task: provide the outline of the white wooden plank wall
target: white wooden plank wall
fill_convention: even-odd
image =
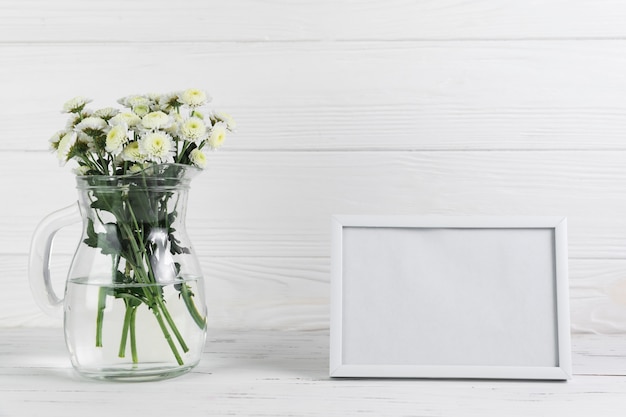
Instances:
[[[93,97],[95,106],[107,106],[126,94],[200,87],[212,92],[215,107],[235,115],[240,130],[219,153],[212,154],[211,168],[193,184],[188,224],[208,282],[213,327],[275,329],[324,329],[328,327],[329,259],[329,222],[331,213],[567,215],[569,219],[572,328],[579,332],[626,332],[626,52],[626,3],[621,1],[561,0],[404,1],[296,0],[166,1],[4,0],[0,2],[0,165],[4,190],[0,213],[0,283],[0,326],[59,326],[58,322],[44,317],[31,300],[25,272],[29,242],[34,227],[46,213],[75,201],[72,175],[46,151],[48,138],[66,122],[59,110],[65,100],[78,94]],[[59,278],[70,258],[77,228],[60,234],[54,269]]]

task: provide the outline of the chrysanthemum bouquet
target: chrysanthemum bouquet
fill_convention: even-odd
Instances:
[[[177,364],[183,366],[188,346],[179,319],[185,328],[206,329],[205,310],[194,301],[199,271],[183,230],[184,203],[189,181],[189,170],[203,169],[207,163],[206,152],[221,146],[228,131],[234,131],[234,121],[225,113],[203,111],[203,107],[210,99],[202,90],[189,89],[181,92],[161,95],[135,95],[122,98],[118,102],[126,109],[104,108],[92,111],[85,107],[91,100],[80,97],[69,100],[62,110],[71,115],[67,126],[51,138],[51,146],[62,164],[74,160],[85,225],[81,245],[74,259],[68,283],[95,285],[99,288],[95,309],[95,346],[102,348],[105,313],[121,303],[124,310],[116,356],[123,359],[129,343],[133,364],[139,363],[136,319],[140,309],[151,312]],[[77,357],[73,362],[83,364],[77,335],[68,342]],[[170,314],[179,302],[183,305],[185,316]],[[78,308],[66,312],[66,322],[76,320]],[[177,293],[174,298],[166,299],[166,288]],[[104,368],[107,364],[95,364],[96,369]],[[66,299],[74,287],[68,285]],[[146,343],[153,349],[154,341]]]
[[[210,100],[205,92],[195,89],[189,89],[182,92],[162,95],[131,95],[117,101],[127,109],[123,111],[109,107],[91,111],[85,107],[91,100],[81,97],[73,98],[64,104],[63,111],[71,115],[66,128],[57,132],[50,140],[53,149],[62,163],[72,160],[78,162],[77,175],[122,175],[139,171],[153,163],[179,163],[204,168],[206,164],[206,150],[220,148],[228,131],[234,131],[234,121],[228,114],[219,112],[204,113],[201,108]]]

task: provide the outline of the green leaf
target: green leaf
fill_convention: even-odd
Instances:
[[[124,302],[125,300],[127,306],[136,307],[142,304],[145,301],[141,298],[142,297],[137,295],[130,292],[130,291],[127,292],[117,291],[115,297],[119,299],[124,299]]]
[[[116,224],[112,223],[108,223],[104,225],[106,231],[103,233],[96,233],[95,230],[93,220],[89,218],[87,228],[87,238],[82,241],[90,247],[101,249],[102,254],[107,255],[119,255],[122,248],[120,242],[119,232]]]
[[[94,209],[106,211],[111,213],[116,214],[115,212],[120,210],[123,206],[122,193],[120,192],[115,192],[111,193],[98,193],[97,199],[92,202],[90,206]]]
[[[170,252],[172,255],[183,254],[187,254],[191,253],[189,248],[184,247],[180,245],[180,240],[177,239],[173,234],[174,233],[171,233],[167,236],[169,236],[170,244]]]
[[[118,270],[117,272],[116,270],[116,274],[114,282],[117,284],[128,284],[133,282],[133,281],[131,277],[124,274],[123,272]]]
[[[167,216],[167,221],[169,225],[173,224],[175,221],[178,214],[176,210],[172,210]],[[172,230],[173,232],[173,229]]]
[[[104,225],[106,232],[104,233],[98,233],[98,246],[102,249],[102,253],[106,255],[118,255],[121,253],[121,249],[120,238],[118,228],[115,223],[108,223]]]
[[[94,229],[94,226],[93,221],[90,217],[88,220],[87,231],[87,235],[88,237],[82,241],[90,247],[97,248],[98,246],[98,237]]]

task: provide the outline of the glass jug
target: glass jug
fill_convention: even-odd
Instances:
[[[160,164],[132,175],[116,176],[77,176],[78,203],[49,215],[38,226],[33,237],[30,255],[29,275],[34,297],[43,310],[55,315],[63,311],[65,339],[73,367],[84,376],[101,379],[142,380],[172,377],[188,371],[199,362],[206,337],[206,308],[202,276],[199,265],[185,230],[187,196],[191,179],[199,170],[188,165]],[[61,228],[82,219],[83,226],[81,239],[70,266],[63,298],[58,297],[53,291],[50,280],[49,261],[54,234]]]

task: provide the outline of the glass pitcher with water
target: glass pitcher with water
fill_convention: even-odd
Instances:
[[[160,164],[134,174],[119,176],[77,176],[78,203],[49,215],[37,226],[31,246],[29,275],[34,297],[43,310],[54,315],[63,313],[65,338],[72,364],[80,374],[91,378],[139,380],[172,377],[188,371],[199,362],[206,336],[206,309],[202,273],[185,229],[187,197],[191,179],[199,170],[188,165]],[[63,227],[82,220],[82,235],[70,267],[63,297],[55,294],[50,281],[49,263],[54,234]]]

